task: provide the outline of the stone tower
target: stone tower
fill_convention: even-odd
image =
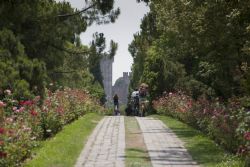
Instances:
[[[117,94],[119,98],[120,104],[127,104],[127,99],[129,90],[128,90],[130,82],[130,73],[126,72],[123,72],[123,77],[118,78],[116,81],[114,86],[113,87],[113,95],[116,94]]]
[[[110,58],[106,56],[101,59],[100,66],[102,74],[103,80],[103,84],[106,97],[106,99],[108,103],[112,101],[112,65],[114,61],[114,58]]]

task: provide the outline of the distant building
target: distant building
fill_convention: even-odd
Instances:
[[[100,66],[102,74],[103,79],[103,83],[106,97],[107,103],[112,102],[112,65],[114,61],[114,58],[105,57],[101,59]]]
[[[124,72],[123,73],[123,77],[118,78],[115,83],[113,87],[113,97],[115,93],[116,94],[118,95],[120,104],[127,104],[128,90],[130,82],[130,74],[132,73]]]

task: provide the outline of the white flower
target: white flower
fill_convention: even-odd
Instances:
[[[30,137],[31,140],[35,140],[36,138],[34,135],[31,139]]]
[[[4,91],[7,95],[11,95],[11,91],[8,89]]]
[[[45,131],[49,133],[53,130],[48,129]]]

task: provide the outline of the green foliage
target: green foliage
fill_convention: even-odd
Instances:
[[[213,89],[202,82],[195,79],[191,76],[192,77],[187,77],[181,78],[176,86],[176,89],[183,90],[185,90],[186,93],[192,95],[193,98],[196,99],[197,99],[202,96],[205,96],[210,99],[213,97],[215,97],[215,93]]]
[[[162,91],[163,90],[172,91],[179,80],[181,78],[185,75],[182,65],[177,62],[169,61],[164,55],[163,56],[161,51],[162,50],[158,51],[153,47],[148,51],[148,56],[145,61],[143,74],[141,77],[141,82],[144,82],[149,84],[150,86],[150,90],[152,98],[156,98],[157,96],[161,95]]]
[[[113,58],[116,53],[117,47],[118,49],[118,44],[111,40],[110,44],[110,48],[108,52],[105,51],[106,47],[106,38],[105,38],[103,33],[98,33],[96,32],[93,36],[94,38],[91,44],[90,49],[89,62],[89,66],[90,72],[94,75],[95,81],[97,81],[103,86],[102,80],[103,80],[101,72],[100,63],[101,60],[104,59],[113,59]]]
[[[13,32],[4,28],[0,33],[0,61],[1,59],[0,66],[0,74],[1,82],[0,86],[2,90],[9,89],[13,90],[15,97],[19,99],[22,98],[27,98],[31,97],[31,91],[40,90],[39,93],[43,95],[44,82],[46,78],[44,63],[35,59],[29,59],[25,54],[24,50],[24,46],[21,44],[19,39],[14,36]],[[1,96],[4,95],[0,92]],[[33,93],[38,93],[37,91]]]
[[[218,143],[222,145],[228,150],[235,152],[246,153],[249,158],[249,121],[248,119],[250,83],[249,67],[250,59],[249,54],[250,24],[250,3],[247,1],[205,0],[201,1],[193,0],[138,0],[138,2],[143,1],[149,3],[150,11],[143,19],[141,25],[141,31],[135,35],[133,40],[129,47],[129,50],[134,60],[132,71],[131,89],[137,87],[140,82],[145,82],[149,84],[151,97],[155,99],[166,91],[169,95],[159,99],[159,103],[164,103],[164,106],[159,107],[161,111],[190,124],[206,133]],[[238,103],[239,97],[248,97],[242,102]],[[189,96],[172,92],[179,92],[180,90]],[[234,163],[233,159],[228,161]],[[236,101],[232,100],[236,96]]]
[[[31,97],[31,93],[29,91],[29,86],[28,82],[24,80],[19,80],[21,81],[15,81],[14,85],[15,89],[14,95],[15,97],[19,97],[21,99],[30,99]]]
[[[178,119],[198,129],[207,135],[226,150],[232,153],[236,153],[240,156],[244,157],[248,157],[250,153],[249,146],[250,142],[250,114],[246,108],[249,102],[249,97],[241,99],[233,98],[227,103],[229,104],[224,104],[218,100],[209,101],[204,98],[199,98],[198,100],[194,100],[190,97],[180,92],[176,93],[172,93],[166,94],[161,98],[154,102],[154,108],[155,106],[160,112]]]
[[[31,157],[31,150],[37,147],[38,142],[47,138],[53,136],[63,128],[63,126],[70,123],[84,115],[88,112],[101,112],[105,110],[91,97],[87,91],[86,91],[68,88],[60,91],[58,90],[54,92],[46,91],[46,95],[43,102],[40,102],[40,97],[38,96],[31,100],[16,100],[10,90],[5,90],[5,98],[0,103],[0,120],[1,118],[0,127],[0,166],[20,166],[24,160]],[[21,84],[20,88],[22,95],[17,97],[23,97],[24,93],[21,88],[28,86],[27,85],[26,81],[22,81],[18,84]]]
[[[35,2],[25,1],[17,1],[11,0],[9,1],[0,1],[0,21],[1,19],[0,28],[0,76],[1,80],[0,87],[0,96],[4,96],[1,92],[6,89],[10,89],[14,92],[16,96],[26,96],[21,98],[26,98],[33,94],[44,96],[45,88],[48,83],[56,83],[60,86],[66,86],[74,88],[85,88],[89,86],[97,80],[102,84],[102,79],[94,74],[94,79],[90,82],[90,75],[88,71],[89,66],[94,67],[90,71],[96,70],[100,73],[99,67],[96,65],[100,62],[93,62],[90,57],[94,54],[102,54],[114,56],[118,45],[111,40],[111,49],[110,53],[105,53],[105,39],[102,33],[102,37],[95,45],[101,49],[95,53],[86,46],[81,45],[79,35],[86,30],[87,26],[93,23],[107,23],[114,22],[118,17],[120,13],[120,9],[113,9],[114,4],[113,0],[102,1],[98,0],[91,0],[82,3],[86,5],[85,9],[80,10],[72,8],[69,2],[57,2],[53,0],[39,0]]]
[[[3,90],[7,89],[9,85],[14,85],[12,84],[14,80],[18,79],[19,75],[17,70],[13,67],[13,63],[11,61],[7,61],[5,62],[0,62],[0,76],[1,80],[0,84],[1,90],[0,92],[3,96]]]
[[[104,91],[94,76],[90,72],[88,67],[96,65],[90,61],[91,48],[82,45],[79,36],[91,23],[109,23],[115,21],[120,13],[119,9],[113,10],[114,0],[109,0],[105,1],[95,0],[85,1],[86,6],[83,10],[73,9],[68,1],[58,2],[51,0],[41,0],[33,1],[27,0],[21,1],[9,0],[0,2],[0,100],[0,126],[1,130],[0,139],[0,166],[21,166],[21,162],[30,156],[31,149],[36,146],[36,140],[46,137],[52,136],[61,129],[65,124],[69,123],[83,115],[88,111],[92,111],[98,109],[97,100],[89,99],[89,92],[95,97],[101,99],[104,95]],[[112,41],[111,46],[111,51],[107,53],[103,50],[95,53],[114,56],[118,45]],[[45,87],[51,87],[53,91],[48,93]],[[77,90],[68,89],[63,91],[65,87],[78,88]],[[31,100],[35,97],[42,100]],[[100,42],[102,48],[103,41]]]
[[[235,96],[249,95],[249,78],[248,74],[249,54],[249,11],[250,6],[249,2],[243,1],[199,1],[193,0],[189,1],[175,0],[164,1],[160,0],[158,1],[150,1],[150,13],[142,20],[140,33],[135,35],[134,39],[130,45],[129,50],[134,59],[133,72],[131,87],[136,87],[140,81],[149,81],[150,86],[152,86],[153,96],[158,95],[166,90],[169,91],[177,88],[187,92],[196,98],[204,94],[210,97],[219,96],[225,99]],[[172,68],[163,68],[167,65],[175,68],[182,75],[176,75]],[[166,82],[158,72],[165,76],[169,74]],[[166,86],[161,86],[162,82]]]
[[[83,115],[88,111],[102,110],[97,106],[97,100],[90,98],[89,92],[96,98],[102,99],[104,96],[104,92],[100,78],[96,79],[96,76],[91,74],[90,67],[96,67],[99,69],[99,59],[96,61],[91,61],[92,54],[109,56],[113,58],[117,49],[117,44],[112,41],[110,52],[104,52],[105,46],[105,39],[103,35],[95,46],[87,47],[82,45],[79,36],[91,23],[108,23],[113,22],[117,19],[120,12],[119,8],[113,10],[114,0],[100,1],[102,0],[91,0],[82,3],[87,5],[83,10],[73,9],[68,1],[58,2],[54,0],[36,0],[38,1],[25,0],[21,1],[9,0],[0,2],[0,104],[0,126],[1,130],[0,139],[0,166],[21,166],[21,162],[30,157],[31,149],[36,146],[36,141],[53,135],[59,131],[65,124],[69,123]],[[51,91],[46,92],[46,87],[51,87]],[[75,88],[65,90],[64,87]],[[95,49],[93,53],[91,47]]]

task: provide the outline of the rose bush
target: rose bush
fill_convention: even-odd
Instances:
[[[38,145],[39,141],[45,139],[54,135],[63,128],[63,126],[75,120],[87,112],[94,111],[103,111],[103,110],[94,99],[92,99],[87,91],[67,88],[63,90],[57,90],[53,92],[49,90],[46,91],[46,95],[43,101],[41,101],[39,95],[33,99],[29,99],[18,101],[14,99],[10,90],[5,91],[5,97],[0,102],[0,166],[21,166],[21,163],[27,158],[31,156],[31,150]]]
[[[248,157],[250,153],[250,113],[248,105],[245,104],[250,98],[234,98],[230,99],[227,103],[223,102],[219,99],[216,99],[212,101],[205,98],[201,98],[197,100],[193,100],[190,96],[188,96],[181,92],[171,93],[166,93],[160,98],[154,101],[153,100],[153,105],[156,110],[161,113],[171,116],[180,120],[202,131],[207,134],[219,144],[229,151],[241,155]]]

